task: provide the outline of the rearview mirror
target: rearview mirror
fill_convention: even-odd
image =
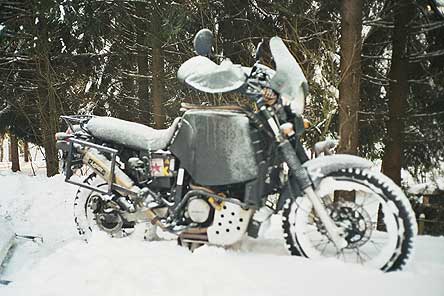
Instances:
[[[201,29],[195,36],[194,40],[193,41],[194,48],[197,54],[201,56],[205,56],[208,57],[211,55],[213,39],[213,33],[208,29]]]

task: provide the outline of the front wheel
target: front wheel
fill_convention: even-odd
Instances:
[[[347,246],[342,249],[337,249],[328,234],[323,224],[317,216],[309,199],[305,196],[287,200],[283,212],[282,225],[287,246],[291,254],[311,258],[333,257],[345,262],[356,263],[387,271],[399,270],[405,265],[412,252],[414,235],[417,231],[414,213],[408,200],[400,188],[393,183],[389,178],[379,173],[355,168],[350,168],[331,173],[323,178],[315,191],[322,200],[330,216],[336,225],[342,230],[343,236],[347,242]]]

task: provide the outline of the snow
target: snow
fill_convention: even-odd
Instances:
[[[196,56],[191,58],[181,65],[177,73],[178,79],[185,82],[185,83],[198,90],[209,93],[220,93],[233,91],[241,87],[245,82],[246,77],[244,71],[240,65],[233,64],[229,59],[226,59],[218,65],[207,58],[202,56]]]
[[[434,194],[439,194],[440,192],[444,192],[444,178],[440,177],[442,178],[437,177],[439,178],[434,178],[434,180],[424,183],[415,184],[410,186],[408,190],[408,193],[415,195]]]
[[[324,155],[310,160],[302,165],[307,169],[309,173],[311,178],[316,182],[324,176],[330,173],[339,169],[351,167],[370,168],[374,165],[369,161],[363,158],[352,155],[342,154],[336,154],[332,155]]]
[[[87,123],[86,127],[95,137],[134,148],[140,150],[155,150],[164,149],[170,142],[176,129],[178,122],[177,118],[170,127],[166,129],[157,130],[147,126],[140,124],[111,117],[94,117]]]
[[[9,250],[12,246],[14,241],[14,236],[15,236],[12,230],[6,223],[1,223],[0,221],[0,266],[7,255]]]
[[[415,195],[432,194],[437,194],[441,191],[443,191],[442,186],[441,184],[429,182],[430,183],[422,183],[413,185],[408,189],[408,193]]]
[[[61,38],[59,39],[62,46],[61,53],[65,53],[66,51],[66,46],[63,40],[63,38]]]
[[[65,18],[65,12],[64,7],[63,5],[59,5],[59,9],[60,13],[59,21],[63,22]]]
[[[20,166],[21,171],[25,172],[29,175],[33,175],[35,172],[44,171],[45,169],[44,149],[42,147],[35,145],[31,143],[27,143],[29,144],[29,156],[30,162],[21,161]],[[2,170],[9,170],[13,164],[7,160],[9,153],[9,148],[10,146],[8,137],[5,137],[3,143],[3,149],[4,153],[3,155],[3,159],[0,159],[0,178],[2,175]],[[20,156],[23,161],[23,154],[22,151]]]
[[[444,237],[421,236],[417,238],[416,255],[405,271],[385,274],[377,270],[368,269],[357,265],[345,264],[332,259],[316,260],[288,256],[282,239],[278,216],[274,216],[270,227],[259,240],[246,239],[242,245],[229,249],[205,246],[192,253],[176,244],[175,240],[152,242],[143,241],[141,232],[136,231],[133,236],[123,239],[113,239],[99,233],[94,235],[88,244],[76,236],[72,213],[72,204],[76,187],[63,182],[64,177],[60,175],[50,178],[39,175],[35,177],[0,171],[0,221],[7,224],[16,232],[21,234],[42,235],[44,243],[37,243],[26,240],[18,240],[16,249],[7,267],[0,276],[1,280],[13,280],[8,286],[0,286],[0,296],[34,295],[66,295],[70,296],[105,295],[161,295],[324,295],[444,295]]]
[[[87,83],[85,87],[84,94],[85,92],[85,94],[89,92],[90,89],[93,84],[93,81],[90,79]]]

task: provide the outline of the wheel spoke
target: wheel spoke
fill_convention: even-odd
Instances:
[[[367,199],[367,203],[366,201],[365,203],[366,199],[363,199],[363,202],[359,204],[358,205],[362,208],[366,207],[365,206],[369,207],[367,206],[374,204],[376,202],[380,203],[378,202],[380,202],[379,199],[375,198],[372,198],[369,202]]]
[[[294,242],[304,255],[311,258],[322,258],[333,257],[345,262],[350,262],[382,268],[395,257],[399,263],[391,265],[388,269],[396,269],[405,262],[407,254],[396,254],[396,247],[400,240],[404,245],[406,240],[412,240],[409,236],[405,237],[398,231],[402,230],[397,219],[401,219],[406,227],[411,227],[403,212],[398,212],[390,205],[391,201],[396,206],[402,208],[403,204],[399,202],[399,198],[406,198],[389,186],[394,186],[376,173],[369,171],[364,171],[356,169],[349,169],[336,172],[329,176],[332,180],[328,182],[321,182],[320,188],[316,188],[316,192],[322,192],[322,201],[333,222],[339,227],[345,230],[346,238],[348,244],[347,248],[339,250],[329,238],[323,224],[318,217],[307,197],[298,198],[291,207],[294,219],[287,221],[296,223],[296,227],[291,228],[296,239]],[[356,192],[353,200],[339,200],[335,191],[351,191]]]
[[[320,242],[329,241],[328,237],[327,239],[324,237],[320,239],[312,239],[310,240],[313,244],[314,243]]]
[[[344,262],[346,262],[346,258],[345,253],[343,249],[341,249],[341,253],[344,259]]]
[[[308,217],[314,220],[317,218],[314,214],[312,210],[312,208],[311,208],[308,210],[302,207],[302,205],[298,203],[297,199],[295,202],[298,208],[298,210],[302,210],[304,212],[308,214]]]
[[[357,248],[357,253],[360,258],[361,262],[361,264],[363,264],[368,261],[371,261],[373,258],[361,249]],[[364,258],[366,257],[367,259]]]
[[[377,242],[373,240],[369,240],[369,241],[378,251],[382,249],[382,247],[386,244],[378,242]],[[379,248],[378,247],[378,246],[383,246]]]
[[[327,242],[321,252],[321,254],[325,254],[324,253],[328,245],[328,243],[331,241],[327,241]]]
[[[308,231],[303,232],[304,235],[315,232],[319,231],[317,229],[313,229]]]
[[[327,245],[331,242],[329,240],[323,241],[325,240],[322,241],[318,244],[317,244],[313,247],[316,248],[322,245],[328,246]]]

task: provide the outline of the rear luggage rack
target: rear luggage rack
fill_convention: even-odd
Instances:
[[[76,128],[76,125],[81,127],[80,128],[83,130],[83,124],[90,120],[90,119],[94,117],[93,115],[71,115],[67,116],[60,116],[60,118],[64,120],[67,124],[69,128],[70,128],[72,132],[77,132],[75,131],[79,128]]]

